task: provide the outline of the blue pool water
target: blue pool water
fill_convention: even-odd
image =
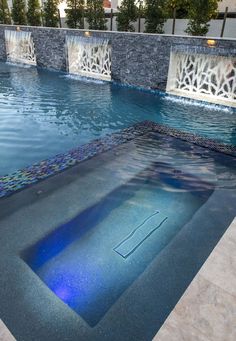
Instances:
[[[232,109],[219,107],[212,105],[199,105],[183,100],[140,91],[112,84],[99,82],[92,83],[73,79],[63,74],[51,72],[34,68],[24,68],[0,63],[0,176],[7,174],[41,160],[70,149],[104,135],[127,127],[137,122],[145,120],[150,120],[215,139],[227,143],[236,144],[236,113]]]
[[[95,331],[90,339],[103,340],[105,335],[111,341],[114,326],[118,320],[120,340],[151,340],[177,302],[236,214],[236,159],[166,136],[155,133],[140,137],[124,146],[120,146],[112,156],[112,160],[103,155],[97,157],[102,158],[106,171],[93,167],[94,159],[89,160],[88,170],[84,169],[81,175],[89,196],[93,196],[95,202],[79,212],[74,218],[47,232],[44,237],[24,250],[21,255],[24,260],[54,294],[55,302],[59,299],[76,312],[79,319],[86,323],[87,329]],[[114,185],[96,200],[100,183],[104,177]],[[123,148],[127,148],[123,162],[118,169],[111,161],[121,156]],[[93,168],[91,192],[86,184],[86,176]],[[123,319],[130,319],[128,339],[126,332],[126,323]],[[108,319],[110,328],[99,334]],[[124,301],[128,308],[121,307]],[[141,325],[139,331],[137,325]]]
[[[29,263],[34,270],[57,296],[83,317],[90,326],[95,326],[122,294],[181,229],[191,219],[194,214],[206,201],[212,193],[213,188],[210,184],[204,183],[192,176],[182,174],[177,177],[173,175],[173,168],[165,164],[153,164],[150,168],[145,170],[127,183],[109,194],[97,204],[89,208],[69,223],[62,226],[50,236],[34,248],[34,258],[32,254]],[[123,244],[129,235],[133,236],[127,246]],[[168,183],[168,189],[163,188],[163,183]],[[196,190],[196,181],[199,186]],[[155,219],[152,219],[156,212]]]

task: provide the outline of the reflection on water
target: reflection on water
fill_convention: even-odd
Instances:
[[[201,107],[183,102],[174,102],[158,95],[117,86],[104,82],[87,82],[71,78],[59,73],[40,70],[33,68],[22,68],[0,63],[0,175],[8,173],[77,146],[109,133],[122,129],[142,120],[151,120],[220,140],[227,143],[236,144],[236,113],[230,110],[215,106]]]

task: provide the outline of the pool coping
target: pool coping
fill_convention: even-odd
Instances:
[[[67,152],[58,154],[50,158],[43,160],[25,168],[4,176],[0,177],[0,199],[8,196],[43,180],[49,177],[57,174],[79,163],[89,159],[96,155],[100,154],[129,141],[134,139],[147,133],[154,132],[167,135],[208,149],[234,157],[236,157],[236,146],[222,143],[191,133],[186,132],[150,121],[146,120],[138,123],[130,127],[94,140],[86,144],[80,146]]]
[[[10,331],[1,319],[0,317],[0,340],[3,341],[16,341],[16,340]]]
[[[236,281],[236,275],[231,268],[236,264],[234,256],[236,243],[236,216],[206,260],[195,276],[190,284],[153,339],[153,341],[160,341],[191,340],[218,341],[222,340],[222,332],[227,340],[234,340],[236,335],[236,330],[232,322],[236,300],[236,292],[234,284]]]

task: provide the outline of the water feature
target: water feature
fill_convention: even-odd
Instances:
[[[32,40],[31,32],[24,31],[10,30],[5,30],[5,41],[6,47],[7,61],[13,63],[25,64],[36,65],[36,58],[33,39]]]
[[[173,94],[207,101],[236,107],[236,58],[231,56],[224,56],[196,53],[198,52],[176,52],[172,51],[171,54],[167,88],[167,92]]]
[[[87,38],[86,37],[70,36],[66,36],[67,65],[68,73],[88,77],[110,81],[111,79],[111,47],[108,39],[104,39],[91,37]]]

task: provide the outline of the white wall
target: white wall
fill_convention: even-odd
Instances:
[[[236,18],[228,18],[226,22],[224,37],[229,38],[236,38]],[[210,28],[207,36],[219,37],[220,36],[223,20],[212,20],[210,23]],[[186,35],[185,30],[187,27],[187,19],[176,19],[175,35]],[[221,2],[219,2],[219,10],[224,11],[226,6],[228,6],[230,11],[236,12],[236,0],[224,0]],[[164,26],[164,30],[166,34],[172,34],[172,25],[173,21],[172,19],[168,19]],[[62,21],[63,27],[66,27],[64,18],[65,12],[64,14],[65,3],[61,3],[59,6],[61,11]],[[111,0],[111,4],[112,8],[116,8],[120,4],[122,0]],[[141,18],[141,32],[145,31],[144,30],[144,24],[145,20]],[[113,18],[113,30],[116,31],[117,27],[115,18]],[[138,31],[138,21],[134,24],[136,32]],[[108,30],[110,30],[110,19],[108,19],[107,26]],[[12,0],[8,0],[9,7],[11,8],[12,4]],[[89,28],[86,24],[84,28]]]
[[[115,9],[114,8],[116,9],[119,5],[120,5],[121,1],[122,0],[111,0],[111,8]]]
[[[230,12],[236,12],[236,0],[222,0],[224,1],[220,1],[219,4],[218,8],[220,12],[224,12],[226,7],[228,6]],[[111,8],[116,8],[121,5],[122,0],[111,0]],[[12,7],[12,0],[7,0],[10,8]],[[63,3],[62,5],[58,5],[64,8],[67,5]],[[40,1],[43,2],[43,0]]]
[[[231,19],[227,19],[224,34],[224,38],[235,38],[236,40],[236,18],[233,19],[229,18]],[[210,23],[210,28],[208,33],[207,36],[212,37],[220,37],[223,20],[212,20]],[[187,27],[188,20],[184,19],[177,19],[176,22],[175,31],[175,35],[188,35],[185,31]],[[168,19],[164,25],[164,33],[167,34],[172,34],[172,29],[173,19]],[[144,32],[145,26],[145,20],[141,18],[141,32]],[[114,16],[113,21],[113,31],[117,31],[117,26],[116,19]],[[135,24],[134,22],[135,31],[138,32],[138,20]],[[107,29],[110,30],[110,20],[108,17],[107,24]],[[62,26],[66,28],[65,19],[65,18],[62,18]],[[85,29],[88,29],[88,25],[85,21]]]
[[[221,2],[219,2],[219,4],[218,8],[220,12],[224,12],[226,7],[228,7],[230,13],[231,12],[236,12],[236,0],[224,0]]]
[[[231,38],[236,38],[236,18],[228,18],[226,21],[225,29],[224,33],[224,37]],[[210,27],[207,36],[216,37],[220,37],[223,21],[224,20],[212,20],[210,23]],[[175,33],[177,35],[187,35],[185,31],[187,27],[188,20],[184,19],[178,19],[176,20]],[[173,19],[168,19],[164,26],[164,30],[166,34],[170,34],[172,33],[172,29]]]
[[[218,8],[220,12],[224,12],[226,7],[228,7],[230,12],[236,12],[236,0],[222,0],[224,1],[219,1],[219,3]],[[118,5],[119,7],[122,1],[123,0],[111,0],[111,7],[113,8],[117,8]],[[145,0],[144,1],[145,3]]]

